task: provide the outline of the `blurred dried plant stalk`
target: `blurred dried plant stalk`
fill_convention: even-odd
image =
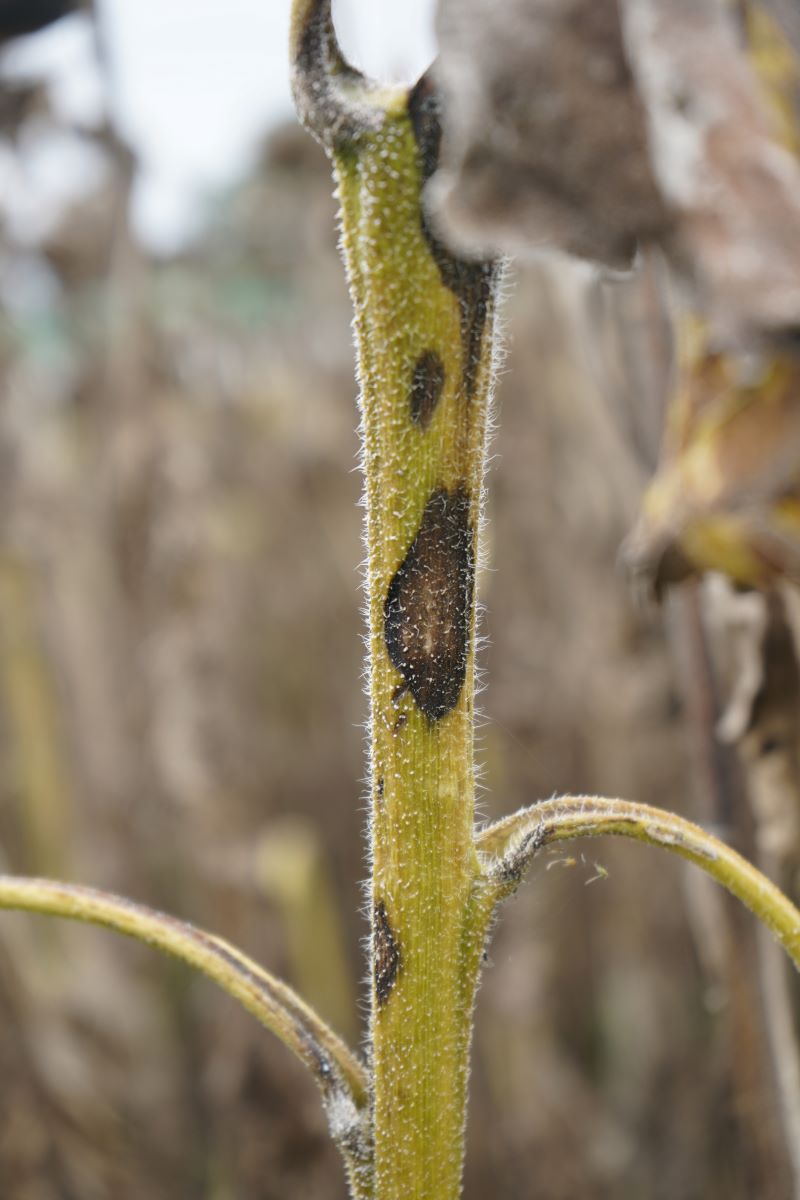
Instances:
[[[468,252],[484,249],[514,253],[551,247],[613,267],[629,267],[639,243],[664,236],[671,221],[648,162],[645,111],[633,85],[615,4],[606,0],[508,0],[500,13],[492,0],[443,0],[439,7],[438,26],[441,52],[436,71],[446,97],[442,165],[432,189],[432,201],[444,232]]]
[[[514,253],[554,248],[612,267],[631,266],[638,246],[659,244],[682,279],[690,283],[717,329],[730,338],[741,331],[754,338],[796,328],[800,322],[800,168],[784,147],[748,57],[737,7],[718,0],[509,0],[499,20],[491,0],[440,0],[438,25],[441,43],[440,78],[448,100],[442,167],[431,194],[442,229],[459,244]],[[780,36],[757,4],[745,5],[750,36],[762,43]]]

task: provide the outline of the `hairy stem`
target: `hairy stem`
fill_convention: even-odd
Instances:
[[[477,849],[485,856],[485,877],[493,881],[498,899],[514,890],[527,866],[538,850],[552,843],[587,836],[623,836],[666,849],[697,865],[728,889],[770,929],[800,969],[800,912],[784,893],[746,859],[702,828],[670,812],[622,800],[580,796],[559,798],[534,805],[499,821],[480,832],[476,840]]]
[[[492,900],[481,886],[474,844],[473,724],[476,568],[487,411],[493,375],[496,263],[460,261],[449,254],[430,229],[421,200],[424,185],[437,164],[439,136],[438,98],[425,77],[411,91],[371,86],[344,64],[333,35],[329,3],[300,0],[293,25],[294,87],[298,112],[332,157],[341,205],[342,241],[355,312],[367,515],[371,803],[372,949],[371,1046],[373,1074],[376,1195],[380,1200],[455,1200],[460,1190],[468,1054],[473,997]]]
[[[475,920],[473,890],[477,864],[472,842],[473,808],[474,585],[491,338],[489,298],[462,297],[443,277],[420,219],[423,164],[414,118],[404,99],[370,149],[338,167],[345,249],[357,306],[367,504],[369,665],[371,712],[373,975],[372,1032],[378,1196],[383,1200],[420,1196],[444,1200],[459,1193],[471,998],[484,933]],[[483,358],[471,358],[482,337],[487,341]]]

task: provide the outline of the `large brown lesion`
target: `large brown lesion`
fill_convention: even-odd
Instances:
[[[401,955],[399,943],[391,926],[385,903],[381,900],[375,903],[373,911],[373,954],[375,990],[379,1005],[385,1004],[390,995],[401,966]]]
[[[384,636],[389,658],[401,675],[416,704],[432,723],[441,719],[456,706],[466,677],[470,631],[470,617],[474,585],[474,535],[470,514],[470,497],[463,484],[453,490],[438,487],[427,502],[417,534],[390,584],[384,606]]]

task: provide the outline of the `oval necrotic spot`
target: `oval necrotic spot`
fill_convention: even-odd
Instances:
[[[410,398],[410,411],[412,421],[426,431],[442,394],[445,379],[445,369],[442,360],[436,351],[428,349],[420,356],[414,366]]]
[[[417,706],[431,722],[438,721],[456,706],[465,679],[470,627],[470,614],[474,583],[474,554],[469,495],[463,485],[453,490],[438,488],[431,496],[425,508],[419,529],[403,561],[390,583],[384,607],[384,636],[390,661],[402,675]]]

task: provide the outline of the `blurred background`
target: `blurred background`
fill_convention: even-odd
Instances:
[[[284,62],[289,0],[104,0],[30,32],[70,5],[53,0],[0,0],[0,856],[3,871],[50,875],[115,890],[213,929],[286,977],[351,1041],[363,1036],[364,722],[359,566],[362,557],[353,352],[328,162],[292,120]],[[671,346],[656,267],[646,264],[630,283],[605,284],[580,268],[546,263],[516,271],[506,314],[509,356],[498,399],[489,482],[480,753],[486,818],[563,790],[625,796],[698,817],[750,853],[755,830],[729,753],[713,737],[719,709],[693,584],[659,610],[637,604],[616,558],[656,459]],[[781,1200],[792,1195],[790,1156],[781,1127],[756,934],[750,921],[668,855],[595,840],[541,860],[500,922],[478,999],[465,1197]],[[0,923],[0,1195],[11,1200],[344,1200],[345,1181],[312,1084],[286,1050],[203,979],[107,933],[9,914]],[[351,3],[336,10],[344,48],[377,75],[412,78],[433,57],[432,4]]]

